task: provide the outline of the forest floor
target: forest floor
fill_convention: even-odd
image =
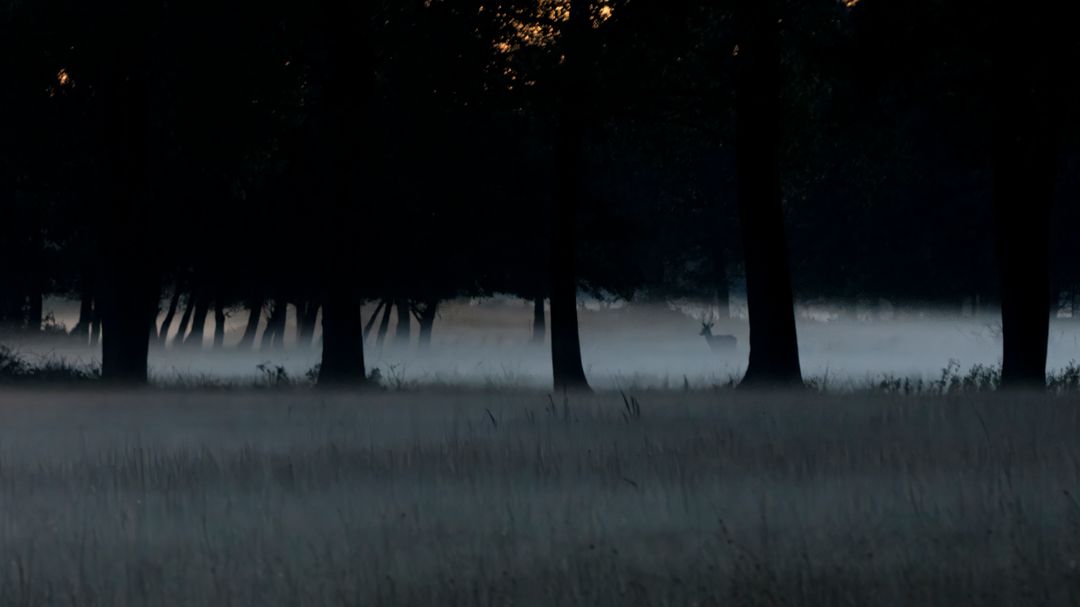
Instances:
[[[4,605],[546,605],[1076,605],[1080,591],[1080,396],[833,394],[751,394],[727,390],[608,393],[566,400],[531,391],[435,390],[322,393],[308,389],[250,390],[51,391],[10,389],[0,391],[0,592]]]

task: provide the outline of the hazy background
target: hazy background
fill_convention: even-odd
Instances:
[[[799,305],[800,357],[807,377],[827,378],[833,387],[883,376],[937,376],[951,359],[957,360],[962,371],[976,364],[993,365],[1000,363],[1000,326],[997,311],[901,309],[879,303],[857,309],[822,305]],[[734,299],[731,319],[717,321],[713,333],[737,336],[738,348],[731,354],[713,353],[700,335],[701,319],[713,312],[705,303],[687,301],[649,304],[584,301],[580,309],[583,355],[587,373],[596,387],[698,387],[725,382],[743,371],[748,356],[745,303]],[[531,345],[532,303],[513,298],[497,297],[449,302],[441,306],[429,352],[418,349],[415,323],[409,345],[395,344],[393,319],[384,347],[376,347],[374,331],[366,343],[367,365],[392,384],[441,383],[547,387],[550,382],[550,348]],[[214,319],[208,318],[205,348],[153,348],[150,356],[151,374],[161,382],[181,379],[241,381],[264,377],[267,370],[281,366],[290,377],[302,377],[320,360],[319,333],[314,348],[295,348],[295,311],[291,306],[285,349],[242,350],[235,348],[247,319],[247,310],[235,310],[229,316],[224,350],[210,350]],[[4,341],[28,359],[59,358],[82,364],[97,364],[100,350],[55,336],[33,341],[15,336]],[[1049,370],[1063,368],[1080,354],[1080,323],[1063,316],[1052,320],[1049,348]],[[77,302],[52,298],[45,303],[58,324],[71,327],[77,318]],[[365,322],[375,307],[369,304],[364,311]]]

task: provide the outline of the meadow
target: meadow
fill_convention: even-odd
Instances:
[[[114,391],[91,388],[51,390],[13,387],[0,391],[0,604],[22,605],[1076,605],[1080,597],[1080,398],[1073,392],[1041,396],[962,391],[905,395],[894,390],[757,394],[728,390],[646,390],[564,399],[538,391],[429,388],[330,394],[306,388]]]

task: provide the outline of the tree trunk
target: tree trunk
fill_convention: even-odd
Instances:
[[[369,337],[370,333],[379,317],[380,311],[382,311],[386,304],[386,300],[380,300],[372,314],[372,315],[364,327],[363,332],[363,336],[365,340]]]
[[[223,348],[225,335],[225,328],[226,318],[225,307],[223,302],[223,298],[219,295],[215,299],[214,316],[215,324],[213,340],[213,349],[219,349]]]
[[[411,315],[408,301],[402,298],[396,300],[395,304],[397,316],[397,322],[395,332],[395,343],[399,345],[408,345],[411,338]]]
[[[266,329],[263,336],[262,343],[262,348],[284,349],[285,333],[287,321],[287,303],[285,299],[276,297],[273,301],[273,305]]]
[[[147,164],[148,88],[141,68],[120,65],[107,75],[100,90],[104,111],[108,165],[107,174],[110,206],[101,216],[103,230],[99,297],[102,331],[102,381],[129,384],[145,384],[148,380],[149,331],[159,294],[154,265],[148,258],[148,248],[144,235],[147,227],[148,169]],[[143,50],[134,38],[129,44],[120,44],[116,58],[126,61],[141,61]]]
[[[1054,65],[1067,51],[1062,45],[1073,35],[1064,31],[1064,21],[1058,10],[1018,11],[996,4],[994,43],[994,96],[993,195],[997,226],[1003,339],[1002,388],[1045,389],[1050,298],[1048,231],[1058,165],[1058,132],[1062,128],[1061,103],[1056,87],[1065,67]]]
[[[390,318],[393,306],[391,301],[386,300],[382,319],[379,326],[376,341],[376,347],[381,348],[385,341],[389,326]]]
[[[264,303],[263,299],[257,299],[249,302],[249,316],[246,323],[245,330],[239,343],[238,348],[246,349],[254,346],[255,339],[262,314]]]
[[[93,321],[94,312],[92,291],[87,276],[89,272],[84,274],[83,283],[80,295],[80,301],[79,318],[69,335],[84,344],[89,344]]]
[[[184,338],[183,345],[202,349],[206,322],[209,312],[210,302],[206,294],[200,291],[195,300],[195,308],[191,323],[191,332]]]
[[[178,282],[170,299],[170,302],[158,333],[158,342],[163,348],[167,343],[169,333],[178,308],[182,291]]]
[[[551,318],[551,347],[554,387],[556,391],[589,391],[582,363],[577,313],[576,240],[576,218],[580,192],[580,166],[585,124],[586,57],[583,49],[591,26],[587,2],[574,0],[570,6],[570,17],[565,27],[559,123],[557,129],[555,148],[556,185],[554,195],[552,224],[550,292]]]
[[[534,313],[531,342],[535,345],[543,345],[546,338],[545,299],[543,296],[536,296],[533,301],[533,315]]]
[[[737,0],[736,26],[739,37],[736,73],[736,162],[739,211],[743,232],[750,331],[750,353],[747,371],[740,386],[795,387],[802,385],[789,264],[787,254],[779,172],[780,60],[778,16],[771,10],[775,0]]]
[[[184,312],[181,317],[177,332],[172,341],[173,345],[183,345],[186,337],[193,312],[196,304],[194,294],[188,294]]]
[[[432,300],[424,305],[419,317],[419,327],[418,348],[421,350],[429,350],[431,345],[433,326],[436,318],[438,305],[438,301]]]
[[[330,159],[322,165],[323,182],[327,184],[329,205],[325,218],[323,257],[328,260],[323,281],[323,353],[319,381],[320,385],[361,385],[366,381],[361,301],[351,282],[364,277],[356,261],[358,257],[354,232],[358,217],[357,205],[371,200],[360,200],[360,191],[357,184],[364,183],[373,163],[374,129],[367,129],[375,83],[374,56],[368,29],[371,18],[368,1],[347,3],[325,0],[320,3],[328,47],[323,71],[327,76],[323,85],[322,105],[317,113],[323,124],[322,129]],[[365,187],[361,192],[369,197],[376,188]]]
[[[362,319],[359,311],[360,303],[346,287],[336,291],[326,298],[323,307],[323,340],[322,360],[319,372],[318,384],[322,386],[361,385],[366,381],[366,373],[363,346],[364,337]]]
[[[312,301],[297,304],[297,321],[298,325],[297,336],[297,347],[312,347],[319,308],[318,304]]]

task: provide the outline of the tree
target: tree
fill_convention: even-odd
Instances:
[[[356,208],[358,193],[354,185],[358,180],[358,174],[368,169],[363,157],[375,144],[363,133],[374,91],[371,51],[369,47],[370,7],[366,0],[347,5],[331,0],[325,0],[320,6],[328,42],[323,61],[324,77],[322,117],[329,161],[326,182],[330,185],[328,210],[324,225],[327,244],[319,271],[325,282],[323,313],[323,348],[319,379],[320,385],[362,385],[366,380],[363,345],[363,330],[360,308],[361,301],[353,282],[360,274],[347,225],[361,216]]]
[[[102,233],[99,278],[102,330],[102,380],[116,383],[145,384],[148,378],[148,357],[150,334],[159,291],[155,273],[157,269],[149,258],[145,236],[149,221],[150,192],[147,142],[150,104],[149,58],[152,52],[147,40],[152,30],[152,4],[118,0],[110,4],[105,17],[104,40],[111,43],[100,92],[103,106],[105,139],[104,154],[108,161],[105,189],[109,202],[100,219]]]
[[[778,15],[773,11],[774,0],[736,0],[737,45],[732,52],[736,55],[736,152],[739,210],[743,236],[750,328],[750,356],[747,371],[740,385],[748,387],[769,386],[799,386],[802,382],[798,351],[792,290],[787,253],[779,171],[780,57]]]
[[[1046,8],[1039,10],[997,3],[993,36],[994,82],[993,198],[997,224],[1001,293],[1003,352],[1001,384],[1005,389],[1045,387],[1050,301],[1048,230],[1058,165],[1058,134],[1062,124],[1061,82],[1067,69],[1065,41],[1074,35],[1064,29],[1063,11]]]

